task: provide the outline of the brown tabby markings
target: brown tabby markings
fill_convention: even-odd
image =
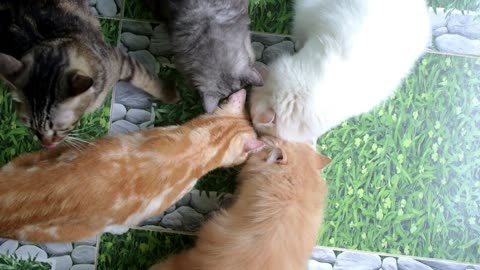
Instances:
[[[201,176],[216,168],[237,165],[245,161],[249,153],[262,146],[243,111],[245,90],[231,96],[227,104],[213,115],[201,116],[181,126],[164,128],[157,128],[126,135],[98,140],[91,145],[87,145],[80,151],[62,146],[52,150],[23,155],[14,160],[0,171],[0,237],[41,242],[64,241],[74,241],[91,237],[100,232],[110,225],[135,225],[149,216],[161,212],[174,203],[179,196],[189,190]]]
[[[230,209],[224,210],[210,220],[201,230],[195,247],[154,266],[149,270],[209,270],[213,269],[232,270],[301,270],[305,269],[323,218],[323,210],[326,204],[327,186],[319,173],[331,160],[316,153],[310,145],[293,143],[271,138],[264,138],[268,146],[259,152],[252,155],[240,172],[239,179],[240,186],[236,194],[236,200]]]

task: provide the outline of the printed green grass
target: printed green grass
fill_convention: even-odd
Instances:
[[[15,157],[23,153],[35,151],[40,149],[40,144],[37,138],[33,134],[30,129],[26,128],[19,120],[15,111],[15,105],[11,98],[11,93],[5,83],[0,82],[0,166],[2,166]],[[108,130],[110,113],[111,95],[106,98],[105,104],[95,112],[84,116],[80,121],[79,126],[72,132],[81,138],[89,140],[100,137],[106,134]],[[118,21],[107,19],[101,19],[102,30],[107,41],[113,45],[116,43],[118,35]]]
[[[330,196],[325,225],[322,229],[318,243],[322,245],[383,252],[457,260],[475,263],[480,263],[480,169],[478,162],[480,155],[480,81],[477,75],[480,69],[480,60],[475,59],[434,55],[427,55],[420,63],[414,74],[408,79],[392,100],[372,112],[351,120],[319,139],[318,146],[320,151],[333,158],[333,162],[324,172],[329,184]]]
[[[152,231],[138,230],[131,229],[126,233],[122,235],[113,235],[108,233],[101,235],[99,246],[99,255],[97,261],[97,270],[125,269],[132,270],[146,269],[158,261],[164,259],[170,255],[175,254],[194,245],[195,236]]]
[[[0,269],[3,270],[48,270],[52,269],[51,265],[45,262],[36,262],[32,260],[23,260],[15,258],[11,256],[7,256],[2,254],[0,254]]]

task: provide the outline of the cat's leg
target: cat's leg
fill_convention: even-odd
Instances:
[[[153,73],[135,59],[119,49],[114,49],[116,62],[119,72],[119,80],[128,82],[162,101],[166,103],[176,103],[179,99],[179,95],[173,83],[166,83],[162,81]]]

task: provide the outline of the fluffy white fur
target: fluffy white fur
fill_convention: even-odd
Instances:
[[[367,112],[389,97],[407,76],[417,60],[425,51],[431,39],[431,29],[425,0],[297,0],[295,6],[294,35],[300,42],[302,49],[293,56],[284,55],[270,65],[268,71],[263,70],[265,86],[254,88],[251,99],[251,113],[255,127],[261,133],[279,136],[285,140],[311,142],[327,131],[353,116]]]

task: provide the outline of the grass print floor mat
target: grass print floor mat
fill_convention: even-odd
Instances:
[[[413,73],[393,98],[372,112],[348,121],[319,139],[318,150],[334,159],[324,173],[329,185],[329,206],[324,225],[320,231],[319,245],[380,252],[447,259],[480,264],[480,170],[478,163],[480,156],[480,59],[429,54],[422,59]],[[154,232],[133,230],[123,236],[106,234],[101,237],[97,269],[122,269],[122,265],[142,267],[191,245],[194,239],[190,236],[172,236]],[[38,140],[17,120],[9,91],[0,82],[0,166],[16,156],[39,148]],[[182,92],[182,101],[175,105],[156,105],[156,127],[182,123],[203,112],[197,94],[188,90],[176,70],[163,68],[160,75],[176,80]],[[291,19],[291,3],[287,1],[251,0],[250,12],[254,30],[281,33],[287,33]],[[110,97],[107,103],[95,113],[84,117],[76,131],[84,140],[100,137],[107,133],[110,110]],[[197,184],[197,189],[234,192],[236,169],[213,171]],[[101,19],[102,28],[107,40],[113,45],[118,41],[119,20]],[[140,3],[131,0],[125,2],[125,18],[151,19]],[[433,6],[461,9],[472,9],[466,1],[430,0]]]

